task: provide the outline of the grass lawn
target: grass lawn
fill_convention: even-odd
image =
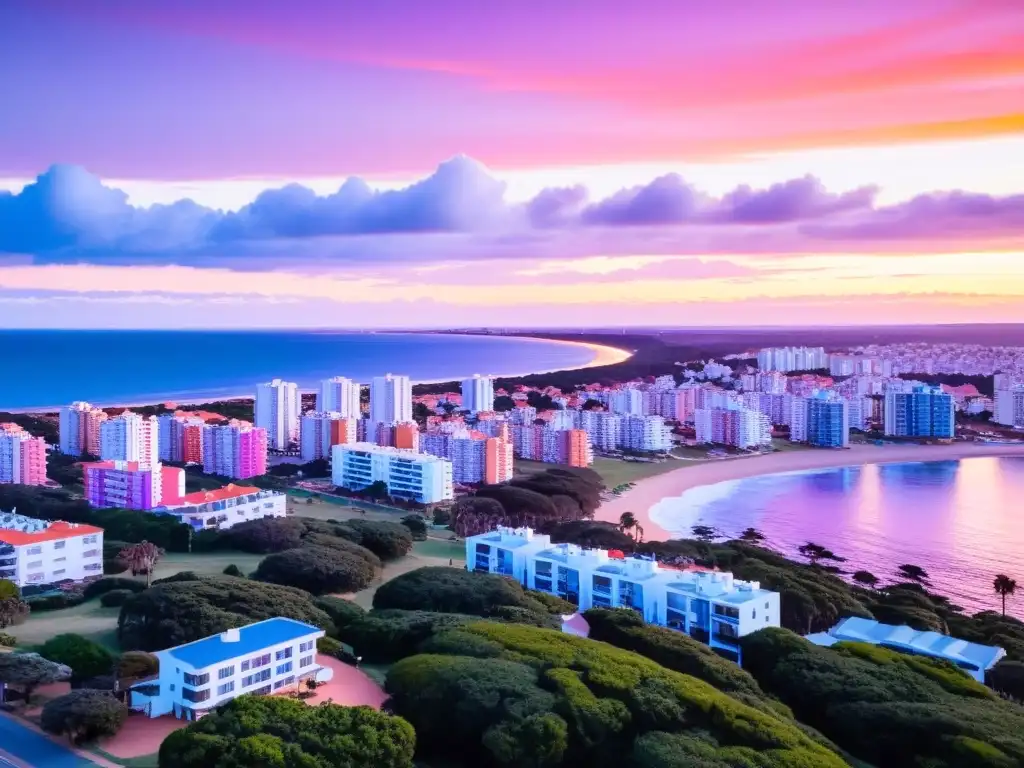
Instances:
[[[5,631],[15,636],[18,640],[19,646],[33,646],[40,645],[56,635],[69,632],[77,633],[93,640],[116,652],[118,648],[116,637],[117,619],[121,608],[115,607],[107,608],[102,606],[97,598],[81,605],[54,611],[43,611],[32,614],[24,624],[8,627]]]
[[[86,750],[110,763],[128,768],[159,768],[158,753],[142,756],[130,758],[121,758],[111,754],[98,747],[93,747]]]
[[[690,465],[695,462],[674,460],[670,459],[660,463],[630,462],[612,458],[596,457],[591,468],[601,476],[607,488],[611,489],[623,483],[634,482]],[[527,475],[541,472],[560,465],[519,459],[515,459],[515,475]],[[703,451],[698,455],[684,454],[689,458],[706,458]]]
[[[385,564],[384,571],[380,580],[369,587],[357,593],[344,596],[366,609],[371,609],[374,594],[382,584],[404,573],[426,566],[448,566],[450,561],[453,567],[463,568],[465,563],[465,543],[436,539],[428,539],[421,542],[414,542],[413,548],[409,555],[396,561]]]
[[[339,520],[360,519],[378,521],[400,522],[401,518],[413,512],[404,510],[391,510],[368,505],[364,507],[346,503],[336,503],[317,498],[289,495],[287,501],[287,507],[289,514],[299,517],[307,517],[320,520]]]
[[[192,571],[202,575],[220,575],[229,564],[234,564],[246,575],[253,571],[265,555],[247,553],[236,551],[219,551],[206,553],[166,553],[157,564],[152,579],[165,578],[184,571]],[[146,577],[134,577],[143,582]],[[130,577],[130,573],[120,575]]]

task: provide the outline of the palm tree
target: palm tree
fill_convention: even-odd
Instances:
[[[624,533],[636,529],[638,526],[638,522],[633,512],[626,511],[620,517],[618,529]]]
[[[1006,616],[1006,597],[1014,595],[1017,587],[1017,582],[1008,576],[1003,574],[999,574],[994,578],[993,585],[994,591],[1001,597],[1002,603],[1002,615]]]
[[[147,580],[147,588],[151,585],[152,573],[156,563],[164,552],[154,544],[146,541],[136,544],[130,545],[122,549],[118,555],[118,559],[128,565],[134,575],[145,573]]]

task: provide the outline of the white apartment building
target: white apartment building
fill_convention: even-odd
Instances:
[[[1017,429],[1024,429],[1024,386],[1019,386],[1013,390],[1012,394],[1013,400],[1013,421],[1012,425]]]
[[[296,690],[307,678],[326,683],[333,678],[333,670],[318,664],[316,641],[326,634],[321,628],[283,617],[276,617],[239,628],[233,628],[216,635],[154,653],[160,663],[157,678],[140,681],[129,688],[128,706],[153,718],[171,714],[180,719],[194,721],[234,698],[246,694],[266,695]]]
[[[361,418],[360,384],[348,378],[337,376],[321,381],[316,400],[316,411],[321,412],[336,412],[347,418]]]
[[[80,581],[103,575],[103,529],[85,524],[38,520],[12,512],[0,512],[0,578],[12,581],[20,588],[52,584],[67,580]]]
[[[767,415],[762,412],[742,407],[733,403],[727,408],[707,408],[697,409],[694,413],[694,421],[697,443],[708,444],[721,444],[746,449],[771,444],[771,424]]]
[[[493,377],[476,374],[471,378],[466,379],[461,382],[462,409],[475,413],[482,411],[491,411],[494,407],[494,381]]]
[[[587,432],[592,448],[597,451],[610,452],[618,448],[622,443],[623,416],[603,411],[580,411],[578,415],[579,427]]]
[[[87,453],[98,457],[100,448],[100,424],[107,419],[107,413],[85,401],[76,401],[69,406],[61,407],[59,414],[59,448],[62,454],[77,456]]]
[[[779,371],[785,373],[792,371],[811,370],[823,369],[828,367],[828,358],[823,347],[781,347],[761,349],[758,354],[758,368],[763,371]]]
[[[634,388],[623,388],[609,393],[607,403],[609,410],[614,413],[629,415],[643,415],[644,411],[643,394],[641,390]]]
[[[623,448],[636,451],[653,452],[668,452],[673,446],[671,429],[662,416],[625,416],[622,421],[621,442]]]
[[[280,492],[230,484],[218,489],[185,494],[173,504],[163,505],[154,509],[152,513],[176,516],[181,522],[192,526],[196,530],[223,530],[243,522],[271,517],[283,517],[287,515],[286,494]]]
[[[256,389],[254,426],[266,429],[269,448],[275,450],[286,450],[298,441],[300,428],[299,421],[301,405],[301,399],[297,384],[274,378],[271,382],[258,384]]]
[[[323,458],[331,459],[331,446],[337,444],[347,444],[356,442],[356,420],[337,411],[322,412],[318,411],[311,411],[303,414],[301,418],[300,437],[300,456],[303,462],[308,462]]]
[[[500,527],[491,532],[466,538],[466,561],[468,570],[506,575],[529,588],[556,595],[578,606],[581,611],[594,607],[625,607],[636,611],[648,622],[683,632],[740,661],[739,638],[763,628],[780,626],[780,593],[762,589],[759,583],[736,580],[731,573],[679,570],[637,557],[612,557],[607,550],[586,549],[570,544],[552,544],[549,536],[539,534],[528,528]]]
[[[435,456],[363,442],[346,445],[335,445],[332,449],[332,482],[336,486],[357,492],[378,481],[386,484],[390,497],[430,504],[454,499],[452,462]]]
[[[1014,375],[1006,373],[996,373],[994,377],[994,390],[993,405],[994,409],[992,419],[996,423],[1006,426],[1014,426],[1015,416],[1015,405],[1014,401],[1015,393],[1019,386],[1024,386],[1024,382],[1019,382]]]
[[[120,415],[102,422],[100,426],[100,456],[101,460],[127,461],[153,465],[159,462],[159,422],[156,416],[144,417],[128,410]]]
[[[374,377],[371,382],[370,393],[370,416],[369,421],[374,424],[381,423],[389,424],[399,422],[413,422],[412,403],[412,390],[409,376],[396,376],[389,373],[382,377]]]

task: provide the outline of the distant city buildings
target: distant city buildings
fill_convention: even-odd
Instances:
[[[474,413],[482,411],[492,411],[494,406],[494,381],[492,377],[475,374],[473,377],[463,380],[461,385],[462,403],[462,409]]]
[[[807,398],[800,398],[795,406],[805,410],[799,427],[791,426],[791,440],[805,442],[815,447],[830,448],[849,447],[849,407],[847,401],[834,393],[826,392],[819,392]],[[798,422],[794,418],[794,426]]]
[[[321,381],[316,400],[316,411],[339,413],[342,418],[361,418],[360,387],[359,383],[344,377],[338,376]]]
[[[412,390],[409,376],[397,376],[389,373],[381,377],[374,377],[371,382],[370,389],[370,411],[369,422],[376,424],[382,423],[387,424],[413,421],[412,406]]]
[[[917,385],[909,392],[890,391],[885,394],[884,432],[886,436],[904,437],[952,439],[955,433],[953,396],[943,392],[941,388],[922,385]]]
[[[554,429],[546,424],[531,424],[527,425],[512,425],[511,436],[515,454],[522,459],[580,467],[590,466],[593,462],[593,453],[587,432],[581,429]]]
[[[356,418],[344,416],[340,411],[310,411],[303,414],[301,418],[300,441],[300,457],[303,462],[309,462],[319,459],[330,459],[333,445],[354,443],[357,439]]]
[[[732,403],[729,407],[700,409],[694,412],[694,421],[697,444],[717,444],[747,449],[771,444],[771,424],[767,414]]]
[[[209,474],[214,474],[234,479],[247,479],[265,474],[267,470],[268,439],[266,430],[243,421],[231,420],[227,425],[205,425],[203,435],[204,454],[203,459],[203,472]]]
[[[621,447],[628,450],[639,452],[668,452],[672,447],[673,443],[670,428],[661,416],[627,416],[623,419],[621,431]]]
[[[96,457],[100,456],[100,426],[108,418],[106,412],[83,401],[77,401],[68,406],[61,408],[59,415],[59,448],[62,453],[72,456],[90,455]]]
[[[44,438],[32,436],[17,424],[3,422],[0,426],[0,484],[44,485],[47,481],[46,472],[46,444]]]
[[[155,416],[145,417],[130,411],[126,411],[117,416],[100,423],[100,443],[99,458],[105,461],[117,461],[136,462],[148,465],[156,464],[159,460],[159,422]]]
[[[159,463],[147,464],[131,461],[112,460],[82,463],[85,496],[90,505],[97,507],[112,507],[148,511],[163,504],[174,503],[185,494],[185,476],[183,468],[166,467]]]
[[[332,481],[335,486],[359,492],[379,481],[386,486],[388,495],[394,498],[429,504],[454,499],[452,463],[445,459],[430,455],[367,443],[356,443],[347,445],[337,445],[332,448]]]
[[[53,584],[66,581],[82,581],[103,575],[103,529],[83,524],[40,520],[10,512],[0,512],[0,578],[12,581],[20,588]]]
[[[287,450],[299,440],[301,401],[297,383],[274,379],[270,382],[257,385],[254,408],[255,414],[255,426],[266,431],[268,448],[279,451]]]
[[[479,431],[463,429],[452,433],[435,432],[422,435],[420,439],[420,451],[452,462],[453,482],[463,484],[495,484],[508,481],[513,477],[514,448],[510,441],[501,437],[491,437]]]
[[[779,347],[761,349],[757,355],[758,368],[763,371],[777,371],[785,373],[793,371],[805,371],[823,369],[828,368],[828,359],[823,347]]]
[[[203,460],[203,434],[205,422],[199,417],[176,414],[164,414],[158,417],[159,461],[179,463],[201,464]]]

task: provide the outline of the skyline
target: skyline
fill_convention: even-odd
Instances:
[[[16,2],[0,7],[0,66],[20,75],[0,82],[0,99],[14,106],[0,131],[0,308],[7,327],[399,327],[608,325],[703,326],[1007,322],[1024,316],[1024,114],[1012,110],[1024,78],[1024,6],[999,0],[837,4],[824,9],[808,0],[775,0],[737,17],[706,3],[630,9],[628,33],[611,2],[489,10],[452,0],[425,8],[393,1],[351,10],[312,0],[247,9],[237,2],[95,3],[87,15],[72,2]]]

